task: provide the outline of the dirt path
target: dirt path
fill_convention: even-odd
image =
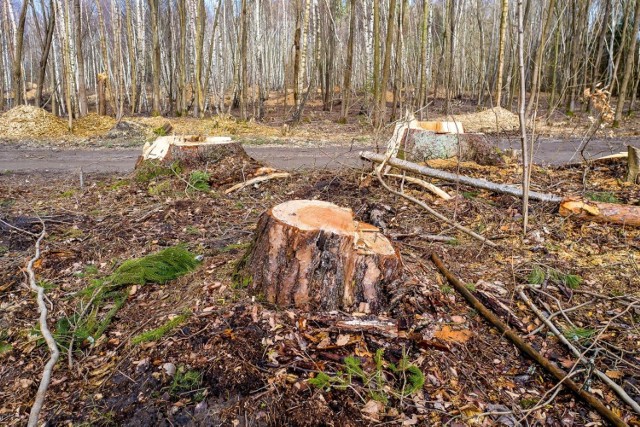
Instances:
[[[29,148],[14,147],[6,145],[0,147],[0,171],[23,172],[75,172],[81,168],[85,172],[110,172],[123,173],[131,171],[140,152],[140,148],[120,149],[81,149]],[[374,148],[365,146],[303,147],[269,146],[254,146],[248,145],[244,148],[253,157],[274,167],[287,170],[306,169],[334,169],[344,167],[359,167],[363,164],[358,155],[359,150]],[[581,141],[577,139],[553,140],[543,139],[536,145],[534,161],[543,164],[562,164],[581,160],[576,151]],[[589,146],[588,157],[595,157],[625,150],[627,143],[640,147],[640,137],[590,141]],[[519,142],[516,138],[498,140],[497,144],[502,148],[511,148],[518,150]]]

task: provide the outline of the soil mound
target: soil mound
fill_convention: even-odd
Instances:
[[[466,132],[484,132],[488,133],[495,132],[509,132],[519,130],[519,119],[517,115],[501,107],[497,107],[474,113],[465,114],[454,116],[455,120],[462,122]]]
[[[12,138],[27,138],[38,137],[55,138],[64,136],[69,134],[66,122],[50,113],[40,108],[24,105],[15,107],[4,114],[0,117],[0,136]]]

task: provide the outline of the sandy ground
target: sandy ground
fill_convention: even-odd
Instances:
[[[17,172],[75,172],[81,169],[85,172],[128,172],[132,170],[141,151],[139,148],[114,149],[91,149],[27,148],[8,145],[2,145],[0,149],[0,171]],[[246,145],[245,148],[249,155],[276,168],[287,170],[306,169],[335,169],[343,167],[361,167],[363,163],[357,153],[362,150],[374,150],[371,146],[297,147],[285,146],[256,146]],[[581,161],[577,151],[582,139],[556,139],[540,138],[535,147],[534,161],[539,164],[556,165]],[[624,151],[627,144],[640,146],[640,137],[598,139],[590,141],[586,153],[588,158]],[[509,148],[519,151],[520,141],[514,137],[509,139],[500,139],[494,141],[502,149]]]

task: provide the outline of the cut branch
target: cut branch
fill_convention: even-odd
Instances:
[[[518,293],[519,296],[536,315],[549,329],[578,359],[582,363],[589,366],[589,363],[578,349],[570,343],[568,339],[558,329],[552,321],[544,316],[535,304],[531,301],[523,290],[519,288]],[[604,373],[594,367],[593,373],[613,390],[614,390],[623,401],[633,408],[636,413],[640,414],[640,405],[631,398],[626,392]]]
[[[523,192],[521,188],[514,185],[494,183],[483,179],[473,178],[419,165],[414,163],[392,157],[385,162],[389,165],[407,171],[431,177],[454,182],[500,193],[512,195],[518,197],[523,197]],[[529,192],[529,199],[547,202],[558,203],[562,201],[561,197],[556,195],[536,192]],[[364,151],[359,153],[361,157],[376,163],[381,163],[385,161],[386,156],[370,152]]]
[[[569,197],[562,201],[559,208],[560,215],[565,216],[574,216],[581,219],[589,221],[612,223],[630,226],[640,226],[640,206],[607,203],[581,199],[576,197]]]
[[[267,175],[259,176],[248,180],[244,182],[235,185],[226,190],[225,191],[225,195],[241,189],[252,185],[258,183],[268,181],[274,179],[278,179],[287,178],[291,176],[288,172],[277,172]]]
[[[46,394],[51,378],[53,368],[59,357],[59,351],[56,343],[47,325],[47,319],[48,311],[44,299],[44,289],[36,284],[35,275],[33,268],[34,263],[40,258],[40,245],[46,233],[45,221],[41,221],[42,226],[42,230],[35,244],[35,256],[29,260],[27,267],[28,279],[31,290],[37,293],[37,302],[40,315],[39,320],[40,330],[42,335],[46,342],[51,354],[50,358],[44,368],[41,380],[35,399],[34,403],[31,409],[28,423],[28,427],[36,427],[38,424],[39,415],[44,403]]]
[[[433,216],[443,221],[470,236],[492,247],[497,247],[498,245],[492,242],[483,236],[478,234],[456,222],[446,217],[435,210],[422,201],[417,199],[402,192],[397,191],[391,188],[382,178],[380,172],[380,168],[375,168],[376,176],[383,187],[393,194],[404,198],[420,206]],[[384,162],[380,165],[384,167]]]
[[[402,179],[406,181],[420,186],[431,192],[444,200],[449,200],[453,198],[451,196],[443,190],[436,186],[430,183],[415,177],[399,175],[400,174],[385,174],[385,176],[393,177]]]
[[[545,369],[553,376],[582,399],[613,425],[622,427],[627,425],[621,418],[608,408],[599,400],[591,394],[587,392],[578,384],[569,378],[567,374],[561,369],[551,362],[526,342],[505,323],[489,310],[467,289],[465,285],[446,268],[439,257],[433,252],[430,257],[438,269],[446,278],[451,285],[464,297],[471,306],[481,314],[495,327],[503,334],[521,351],[528,356]]]

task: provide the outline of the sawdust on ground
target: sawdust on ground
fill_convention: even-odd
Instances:
[[[78,119],[73,122],[73,134],[76,136],[87,137],[105,134],[116,124],[116,120],[109,116],[102,116],[94,113],[90,113],[87,115]]]
[[[466,132],[484,132],[488,133],[501,132],[510,132],[519,130],[519,119],[517,115],[501,107],[484,110],[479,112],[452,116],[458,121],[461,121]]]
[[[11,138],[31,138],[35,137],[52,138],[58,138],[69,135],[67,123],[62,119],[40,108],[22,105],[9,110],[0,117],[0,136]]]

